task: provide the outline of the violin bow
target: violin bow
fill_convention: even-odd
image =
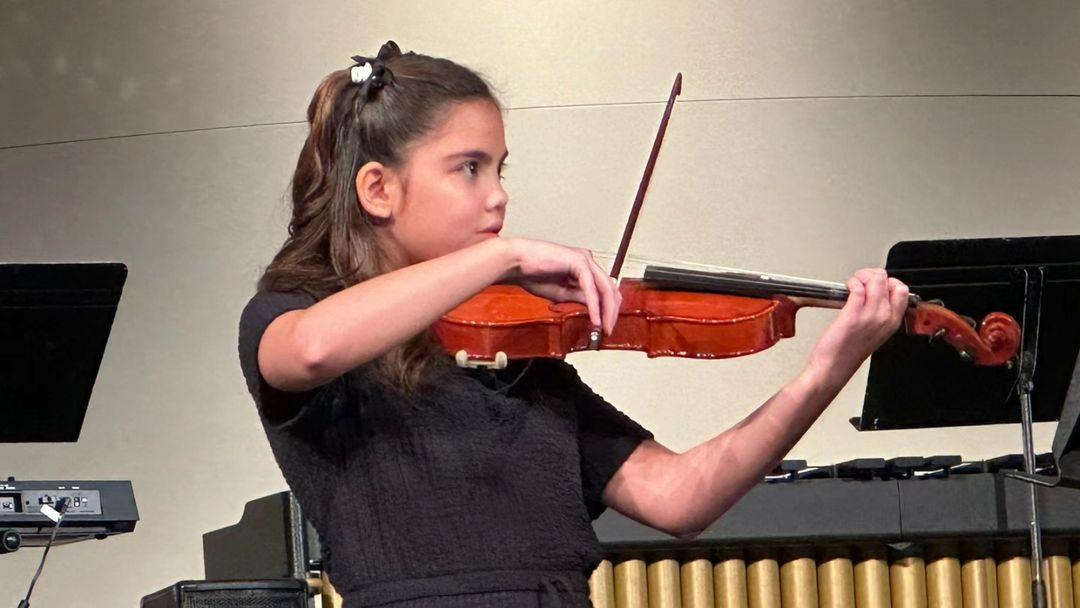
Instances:
[[[642,180],[641,180],[629,218],[624,230],[619,248],[614,260],[610,276],[617,279],[620,273],[629,245],[655,165],[664,137],[676,97],[681,94],[682,72],[676,74],[675,80],[667,101],[664,113],[647,162]]]

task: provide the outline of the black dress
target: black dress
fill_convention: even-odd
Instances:
[[[239,334],[239,360],[271,447],[284,476],[324,543],[333,551],[325,568],[347,607],[589,606],[588,577],[602,557],[591,523],[605,508],[600,497],[608,481],[639,443],[653,435],[589,389],[569,363],[547,359],[515,364],[499,373],[452,368],[437,386],[408,401],[369,380],[366,365],[306,393],[286,393],[269,387],[258,372],[257,351],[262,334],[273,319],[284,312],[310,306],[315,300],[306,294],[265,292],[255,295],[242,313]]]

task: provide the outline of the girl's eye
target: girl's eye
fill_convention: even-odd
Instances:
[[[478,171],[478,162],[474,160],[466,162],[462,167],[468,174],[472,175],[476,175]]]

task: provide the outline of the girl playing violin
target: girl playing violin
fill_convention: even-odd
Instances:
[[[816,345],[802,373],[739,424],[681,454],[665,448],[648,431],[592,391],[567,362],[551,359],[516,362],[499,371],[460,369],[434,342],[428,329],[440,317],[491,284],[512,283],[549,300],[583,302],[594,325],[610,336],[620,309],[619,289],[584,249],[500,235],[508,199],[501,177],[507,155],[501,106],[482,77],[448,60],[401,52],[389,41],[374,58],[355,57],[356,66],[329,74],[318,87],[308,109],[309,131],[291,184],[293,211],[286,241],[264,273],[239,322],[240,363],[277,462],[325,546],[326,570],[348,606],[589,606],[588,577],[602,557],[591,523],[607,507],[671,535],[689,540],[725,512],[788,452],[865,360],[899,326],[907,304],[908,288],[879,269],[860,269],[848,282],[850,298]]]

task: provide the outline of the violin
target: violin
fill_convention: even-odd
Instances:
[[[670,356],[705,359],[737,357],[765,350],[783,338],[795,336],[795,312],[806,306],[840,308],[848,294],[844,284],[822,287],[811,282],[780,284],[768,275],[705,272],[649,266],[643,279],[623,279],[618,286],[623,299],[613,334],[601,338],[598,329],[592,327],[586,306],[575,302],[555,303],[534,295],[515,285],[493,285],[444,316],[433,328],[437,339],[462,367],[505,367],[510,359],[542,357],[560,359],[575,351],[605,349],[642,351],[651,357]],[[911,295],[903,326],[907,333],[940,340],[954,347],[965,361],[984,366],[1002,365],[1012,360],[1020,343],[1020,327],[1009,314],[990,312],[978,325],[946,308]],[[732,291],[769,293],[768,298],[731,295]]]
[[[604,349],[644,351],[648,357],[671,356],[704,359],[738,357],[758,352],[795,333],[795,313],[806,306],[841,308],[849,293],[843,284],[732,270],[717,271],[648,265],[642,279],[622,278],[619,283],[622,302],[612,335],[603,338],[600,329],[592,326],[586,306],[575,302],[552,302],[513,285],[492,285],[445,315],[431,327],[436,339],[461,367],[505,368],[510,359],[563,358],[571,352]],[[925,301],[912,293],[903,324],[906,332],[950,344],[965,361],[989,367],[1011,363],[1022,339],[1019,325],[1010,315],[993,311],[977,324],[935,302]],[[618,279],[676,97],[681,91],[681,74],[677,74],[610,276]]]

